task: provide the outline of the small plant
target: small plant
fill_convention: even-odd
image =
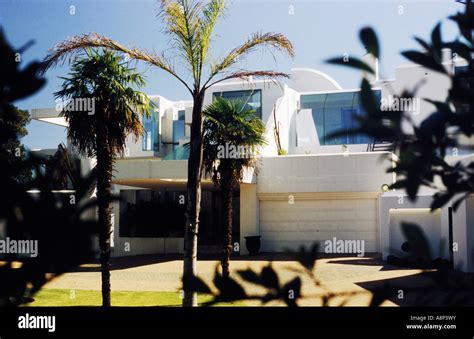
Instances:
[[[274,105],[272,113],[274,120],[274,126],[273,131],[274,129],[274,136],[277,148],[278,155],[286,155],[288,154],[286,150],[282,148],[281,144],[280,133],[280,123],[276,118],[276,105]]]

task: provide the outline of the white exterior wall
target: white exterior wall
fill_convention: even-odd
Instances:
[[[257,192],[257,188],[255,184],[241,184],[240,187],[240,254],[244,255],[248,254],[245,244],[245,236],[254,236],[259,235],[259,223]]]
[[[308,68],[295,68],[291,70],[291,74],[289,86],[298,92],[323,91],[331,91],[342,90],[342,87],[332,78],[328,75],[320,71]]]
[[[389,252],[398,256],[407,254],[402,252],[401,247],[406,240],[402,233],[401,226],[402,222],[408,222],[417,224],[425,234],[430,247],[430,254],[432,259],[441,258],[449,259],[447,248],[449,240],[449,238],[442,237],[442,228],[441,211],[437,210],[431,213],[429,208],[417,208],[413,209],[390,209],[389,226]]]
[[[380,250],[380,241],[378,219],[378,199],[382,192],[381,186],[393,183],[393,175],[386,173],[385,169],[391,166],[390,152],[364,152],[343,156],[339,154],[327,155],[299,155],[262,158],[256,186],[256,193],[258,200],[251,212],[243,212],[257,217],[257,226],[241,228],[241,237],[252,235],[262,235],[262,251],[283,251],[288,248],[296,249],[300,246],[330,240],[334,237],[343,240],[365,240],[365,252],[376,252]],[[384,162],[380,162],[384,155],[389,156]],[[320,244],[321,251],[325,247]]]
[[[140,179],[144,180],[163,179],[167,180],[187,178],[187,160],[177,160],[169,161],[158,159],[121,159],[116,161],[115,166],[117,172],[115,175],[114,181],[118,183],[123,180],[133,180]]]
[[[414,112],[410,115],[416,125],[425,119],[436,110],[434,105],[423,99],[429,99],[443,102],[446,100],[451,83],[449,77],[438,72],[426,69],[417,65],[405,65],[397,68],[395,72],[396,80],[386,84],[382,88],[382,97],[387,99],[389,95],[401,95],[404,90],[412,91],[418,88],[415,98],[420,102],[420,112]],[[409,125],[405,124],[404,127],[406,132],[411,133],[412,131]]]
[[[163,157],[169,154],[173,151],[173,145],[169,144],[163,144],[163,142],[167,143],[173,142],[173,121],[178,120],[178,110],[188,110],[192,106],[192,102],[186,101],[181,101],[173,102],[161,96],[151,96],[150,98],[154,103],[158,112],[159,151],[143,151],[142,146],[142,135],[136,140],[131,136],[128,137],[126,143],[128,149],[127,158],[144,157]]]
[[[294,151],[296,143],[296,117],[298,109],[299,93],[285,84],[283,96],[278,99],[275,105],[275,116],[276,117],[270,116],[269,127],[267,124],[267,134],[269,138],[274,137],[275,118],[278,125],[280,138],[280,143],[284,151],[285,151],[289,154],[294,154]]]
[[[338,154],[326,155],[293,155],[281,157],[270,157],[262,158],[260,170],[257,181],[258,193],[272,193],[323,192],[381,192],[382,184],[390,184],[394,182],[394,176],[386,171],[391,165],[391,157],[389,152],[365,152],[363,153],[350,153],[346,156]],[[383,162],[383,156],[389,157]]]
[[[474,272],[474,196],[470,195],[465,201],[461,203],[453,217],[453,241],[455,246],[454,257],[454,267],[465,272]]]

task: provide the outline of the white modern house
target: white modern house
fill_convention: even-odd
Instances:
[[[378,150],[366,136],[348,135],[330,139],[329,134],[336,130],[353,128],[357,123],[355,116],[364,113],[359,101],[359,89],[344,89],[329,75],[313,69],[292,68],[290,80],[280,83],[258,80],[221,83],[209,89],[205,101],[206,106],[217,96],[244,100],[265,123],[267,144],[261,151],[259,175],[248,172],[234,197],[234,241],[239,244],[241,254],[246,254],[245,237],[259,235],[261,239],[263,252],[279,252],[320,241],[322,251],[325,240],[364,240],[365,253],[381,253],[385,259],[394,250],[399,250],[403,242],[399,225],[403,220],[419,223],[428,237],[435,257],[452,258],[455,266],[465,271],[474,271],[474,198],[468,198],[455,213],[449,205],[431,214],[428,209],[434,192],[422,190],[416,202],[410,202],[403,191],[388,191],[384,188],[394,182],[395,177],[386,171],[397,157],[389,150]],[[160,96],[151,96],[157,107],[154,117],[143,121],[146,133],[138,142],[128,139],[126,156],[116,161],[114,189],[122,197],[122,201],[113,205],[114,223],[113,255],[120,256],[159,253],[179,253],[183,247],[184,201],[187,176],[187,154],[183,144],[189,141],[192,101],[172,102]],[[375,95],[382,101],[424,82],[417,96],[441,101],[446,98],[450,84],[447,77],[416,65],[404,65],[397,68],[394,79],[379,80],[378,74],[369,78]],[[222,235],[219,192],[208,179],[203,179],[201,223],[199,247],[202,251],[220,246]],[[31,111],[33,119],[66,126],[56,109],[36,109]],[[430,103],[420,100],[414,108],[413,117],[418,123],[434,110]],[[452,73],[464,65],[462,60],[452,61],[447,50],[444,64]],[[469,161],[474,155],[453,152],[450,161]],[[288,155],[279,155],[274,130],[275,126],[279,128],[280,144]],[[92,160],[83,160],[84,170],[91,166]],[[449,246],[456,243],[456,251],[451,252]]]

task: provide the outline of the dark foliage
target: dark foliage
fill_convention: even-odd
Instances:
[[[414,38],[423,47],[422,51],[409,50],[402,53],[407,59],[432,71],[442,73],[449,78],[451,85],[447,99],[441,102],[424,99],[433,104],[435,108],[432,114],[416,126],[410,113],[397,110],[382,110],[372,93],[370,84],[364,78],[361,88],[362,105],[369,115],[360,118],[360,127],[349,132],[355,134],[366,134],[376,140],[396,140],[396,152],[399,156],[396,166],[387,170],[397,174],[398,180],[391,188],[405,189],[410,199],[414,200],[421,186],[428,186],[438,190],[431,207],[433,210],[439,208],[452,201],[455,210],[466,196],[474,191],[474,162],[461,160],[447,163],[445,157],[464,150],[473,150],[473,144],[469,141],[474,131],[474,61],[472,57],[474,50],[474,3],[465,3],[465,11],[449,17],[458,25],[460,37],[453,41],[443,41],[440,23],[432,31],[430,41],[425,41],[420,38]],[[379,49],[376,34],[371,28],[363,28],[360,33],[361,41],[372,55],[379,57]],[[449,70],[442,62],[442,51],[446,48],[451,49],[454,58],[464,58],[468,64],[460,71]],[[348,58],[352,61],[348,63],[340,59],[331,59],[327,62],[356,68],[370,72],[370,66],[355,58]],[[400,98],[415,98],[421,83],[415,89],[401,93]],[[405,124],[413,127],[413,135],[401,127]],[[439,180],[442,184],[435,184]]]
[[[40,64],[34,61],[21,70],[17,57],[24,49],[15,50],[7,42],[0,28],[0,68],[2,72],[0,79],[0,172],[0,185],[2,193],[0,197],[0,240],[28,240],[37,241],[38,249],[37,256],[14,253],[0,253],[0,306],[19,305],[29,301],[34,294],[49,280],[71,269],[93,255],[91,238],[96,229],[96,222],[83,220],[84,214],[94,203],[86,200],[94,183],[93,177],[78,180],[76,193],[67,196],[53,193],[50,188],[50,179],[45,176],[43,170],[46,160],[29,154],[12,163],[5,147],[21,135],[18,131],[18,126],[24,118],[23,114],[12,105],[14,101],[25,98],[35,93],[44,85],[45,81],[39,74]],[[17,181],[17,173],[35,173],[32,177]]]

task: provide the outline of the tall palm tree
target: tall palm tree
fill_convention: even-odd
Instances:
[[[127,135],[132,134],[137,138],[145,133],[139,115],[150,116],[150,101],[146,95],[133,88],[145,85],[144,77],[128,66],[121,56],[107,50],[86,50],[86,56],[75,59],[71,66],[69,77],[65,78],[61,90],[55,93],[56,97],[67,102],[61,113],[68,123],[67,135],[73,147],[82,155],[96,159],[97,191],[100,254],[102,283],[102,306],[110,306],[110,269],[109,265],[110,254],[111,210],[110,206],[113,165],[115,157],[124,154],[125,142]],[[78,109],[78,105],[72,109],[73,105],[68,105],[79,99],[93,100],[95,108],[93,112]]]
[[[233,211],[232,206],[234,190],[242,180],[245,168],[257,170],[257,153],[259,147],[267,144],[264,136],[265,126],[262,120],[255,115],[255,110],[246,108],[245,102],[224,99],[219,97],[204,110],[203,153],[204,154],[203,165],[206,173],[210,175],[215,185],[219,186],[220,190],[224,215],[223,214],[224,237],[221,260],[222,274],[224,278],[230,277],[229,265],[230,257],[233,251],[232,234],[232,221]]]
[[[204,97],[207,89],[213,85],[228,79],[247,79],[251,77],[273,79],[289,76],[284,73],[267,70],[254,71],[237,68],[237,63],[258,47],[269,47],[285,53],[290,56],[294,55],[292,43],[281,33],[254,33],[242,44],[236,47],[223,57],[215,59],[209,54],[215,26],[225,9],[225,0],[175,0],[160,0],[161,9],[160,16],[165,26],[165,30],[173,46],[174,55],[178,57],[186,76],[181,75],[179,70],[173,66],[166,57],[137,48],[127,48],[113,40],[96,33],[72,37],[57,45],[50,51],[44,61],[44,66],[46,70],[80,50],[89,47],[103,47],[124,53],[129,58],[143,61],[172,75],[189,91],[193,99],[193,105],[190,141],[190,154],[188,162],[188,173],[186,203],[186,215],[184,251],[183,282],[190,281],[196,275],[197,253],[197,237],[199,225],[202,167],[202,129],[203,125],[202,114]],[[184,282],[184,291],[183,306],[197,306],[197,295],[187,288]]]

